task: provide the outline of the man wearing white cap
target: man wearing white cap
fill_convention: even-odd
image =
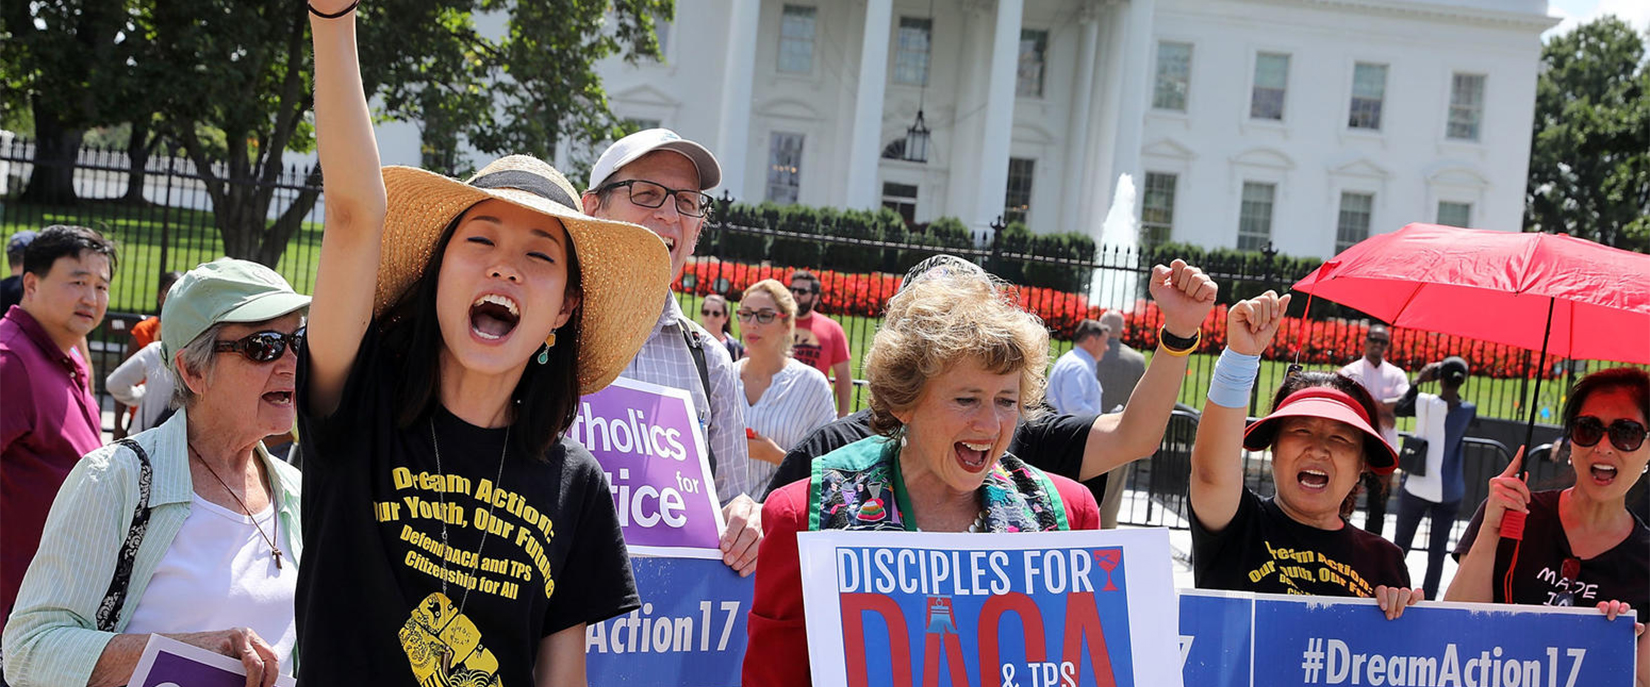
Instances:
[[[727,528],[721,542],[725,562],[743,575],[753,572],[760,534],[760,511],[751,494],[759,494],[766,484],[752,483],[746,467],[749,460],[745,434],[744,403],[730,354],[708,332],[685,316],[669,290],[661,295],[662,308],[652,334],[622,376],[639,381],[686,390],[692,396],[711,453],[718,496],[723,499]],[[720,184],[721,172],[715,157],[704,147],[664,128],[636,132],[612,144],[598,159],[591,172],[589,188],[582,197],[583,209],[593,217],[626,221],[649,228],[663,239],[670,252],[673,282],[680,275],[694,249],[713,198],[703,192]]]

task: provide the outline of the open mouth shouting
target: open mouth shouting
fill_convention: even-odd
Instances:
[[[490,293],[482,296],[472,303],[469,310],[471,332],[474,337],[484,342],[495,342],[506,338],[520,322],[520,312],[516,301],[504,295]]]
[[[292,407],[294,391],[290,389],[267,392],[260,397],[262,401],[278,407]]]
[[[960,441],[954,443],[953,450],[959,463],[967,472],[976,473],[983,471],[990,464],[990,453],[994,442],[974,442]]]
[[[1297,475],[1297,481],[1304,488],[1312,492],[1321,492],[1327,489],[1329,482],[1329,477],[1326,471],[1312,469],[1303,469]]]
[[[1611,465],[1598,463],[1594,463],[1589,468],[1589,476],[1596,485],[1601,486],[1608,486],[1614,482],[1618,474],[1618,467]]]

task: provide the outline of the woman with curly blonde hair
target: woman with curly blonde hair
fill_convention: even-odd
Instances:
[[[766,534],[760,554],[743,681],[746,686],[808,684],[809,668],[796,535],[801,530],[891,530],[945,532],[1002,532],[1098,529],[1099,512],[1091,493],[1076,482],[1038,470],[1006,451],[1018,423],[1041,403],[1049,354],[1049,335],[1039,320],[1013,303],[998,280],[940,272],[927,275],[890,300],[885,321],[863,363],[871,390],[872,426],[877,434],[814,460],[811,478],[788,485],[771,494],[762,511]]]

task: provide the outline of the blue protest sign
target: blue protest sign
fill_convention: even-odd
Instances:
[[[1292,687],[1314,685],[1356,685],[1414,687],[1631,687],[1634,683],[1634,643],[1632,618],[1608,621],[1596,609],[1430,602],[1408,608],[1400,619],[1388,621],[1373,600],[1289,596],[1187,590],[1180,594],[1181,639],[1185,657],[1182,674],[1187,685]]]
[[[1503,605],[1429,604],[1408,608],[1399,620],[1388,621],[1371,600],[1325,603],[1320,600],[1257,595],[1255,609],[1254,685],[1390,685],[1414,687],[1616,687],[1633,687],[1635,643],[1632,620],[1624,618],[1611,623],[1597,610]]]
[[[1133,531],[979,534],[883,532],[808,532],[799,537],[813,685],[820,687],[909,687],[916,685],[1031,687],[1151,687],[1179,685],[1167,540],[1164,531]]]
[[[598,687],[609,685],[679,685],[683,687],[721,687],[738,685],[747,640],[746,621],[754,591],[754,578],[741,578],[719,560],[637,557],[630,561],[643,606],[634,612],[587,627],[587,671],[589,684]]]
[[[1254,599],[1252,595],[1228,592],[1187,590],[1181,592],[1179,598],[1180,638],[1185,684],[1201,687],[1245,687],[1250,684],[1251,632]]]

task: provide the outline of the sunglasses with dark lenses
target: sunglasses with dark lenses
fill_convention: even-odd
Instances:
[[[305,338],[307,328],[301,328],[290,334],[274,331],[257,332],[236,340],[216,340],[214,346],[214,351],[219,353],[230,352],[239,353],[249,360],[260,363],[268,363],[279,359],[290,345],[295,353],[302,345]]]
[[[781,317],[781,313],[769,309],[765,309],[758,311],[754,311],[747,309],[741,309],[735,312],[740,322],[746,323],[754,318],[757,323],[766,324],[773,322],[775,318]]]
[[[1573,441],[1577,446],[1588,447],[1596,446],[1608,434],[1610,442],[1616,449],[1626,452],[1636,451],[1642,446],[1648,431],[1643,424],[1627,419],[1617,419],[1606,426],[1599,418],[1592,416],[1580,416],[1574,421],[1570,434]]]
[[[1390,339],[1384,338],[1371,337],[1367,339],[1368,343],[1374,344],[1385,345],[1390,345]]]
[[[701,309],[701,315],[709,317],[724,317],[725,313],[719,310]]]

